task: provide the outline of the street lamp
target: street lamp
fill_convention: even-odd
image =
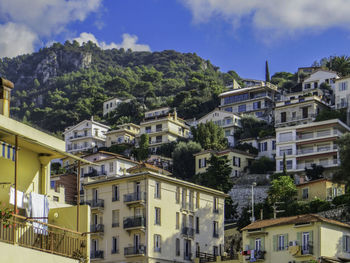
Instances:
[[[254,187],[257,185],[256,182],[253,182],[252,184],[252,188],[251,192],[252,196],[251,200],[252,202],[252,207],[251,211],[252,215],[251,218],[251,222],[254,222],[255,221],[254,208]]]

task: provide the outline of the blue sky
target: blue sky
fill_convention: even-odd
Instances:
[[[0,57],[17,55],[34,51],[55,41],[63,42],[67,39],[75,39],[81,42],[92,40],[103,48],[121,47],[142,50],[161,51],[167,49],[172,49],[181,52],[194,52],[205,59],[209,60],[223,71],[234,70],[242,77],[264,79],[265,60],[269,60],[270,72],[283,71],[295,72],[299,66],[308,66],[325,56],[349,54],[350,29],[345,26],[350,24],[350,4],[348,0],[296,0],[292,1],[282,0],[153,0],[54,0],[0,0],[0,35],[8,35],[6,39],[0,40]]]

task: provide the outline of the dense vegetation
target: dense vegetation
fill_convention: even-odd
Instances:
[[[63,131],[65,127],[76,123],[93,115],[98,119],[112,125],[131,121],[138,122],[142,119],[145,110],[163,106],[176,107],[180,117],[187,118],[200,117],[215,108],[219,101],[217,97],[233,79],[239,80],[238,76],[233,70],[226,73],[220,72],[218,67],[213,66],[210,61],[204,60],[195,54],[190,53],[184,54],[169,50],[160,52],[133,52],[129,50],[120,49],[102,50],[91,42],[80,46],[76,41],[72,43],[68,41],[63,45],[56,43],[33,54],[20,56],[12,59],[6,58],[0,60],[0,75],[14,82],[16,87],[13,93],[12,114],[22,120],[30,122],[50,131]],[[131,102],[122,104],[117,111],[104,120],[102,116],[103,101],[114,96],[124,99],[131,99]]]

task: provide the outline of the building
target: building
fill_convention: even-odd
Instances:
[[[305,168],[311,168],[312,164],[320,165],[326,168],[336,167],[340,164],[338,149],[335,142],[343,133],[350,131],[350,128],[338,119],[334,119],[324,121],[316,122],[300,125],[281,128],[276,128],[276,168],[277,172],[283,171],[283,156],[285,153],[286,161],[287,171],[293,173],[300,173],[304,172]],[[326,174],[332,171],[325,171]]]
[[[281,127],[285,127],[313,122],[320,111],[329,109],[329,107],[322,101],[320,97],[313,95],[314,96],[301,97],[283,101],[276,103],[275,108],[275,128]]]
[[[77,195],[77,177],[75,172],[67,170],[64,174],[59,174],[51,175],[50,180],[50,191],[49,195],[51,195],[53,200],[60,202],[62,202],[68,204],[75,205],[77,201],[76,197]]]
[[[317,198],[323,200],[331,201],[336,197],[345,194],[345,184],[332,182],[331,180],[324,178],[315,180],[303,182],[296,185],[297,189],[297,197],[299,201],[311,201]]]
[[[232,168],[232,172],[231,177],[237,177],[243,175],[244,172],[246,172],[251,163],[257,156],[246,152],[235,149],[230,149],[219,151],[209,150],[205,150],[198,153],[194,154],[195,160],[195,173],[197,174],[206,172],[208,167],[208,162],[212,155],[213,154],[217,156],[227,156],[228,160],[229,160],[229,164]]]
[[[248,87],[246,88],[237,89],[225,92],[219,95],[220,101],[220,109],[226,111],[242,115],[245,114],[250,114],[268,122],[271,122],[273,119],[273,111],[276,93],[278,93],[277,88],[275,85],[268,83],[264,83],[261,85]]]
[[[254,147],[258,150],[258,157],[262,157],[263,156],[267,157],[271,159],[275,159],[276,153],[276,137],[274,136],[266,136],[268,137],[258,138],[250,138],[242,139],[238,142],[241,144],[249,144]]]
[[[255,86],[264,85],[264,81],[262,80],[258,80],[252,79],[245,78],[241,79],[241,80],[244,85],[244,87],[250,87]]]
[[[173,168],[173,159],[171,158],[160,155],[153,154],[149,156],[149,157],[145,162],[148,164],[150,164],[157,167],[168,171],[171,172]]]
[[[123,102],[124,101],[118,98],[113,98],[111,99],[110,99],[106,101],[104,101],[103,106],[103,115],[105,115],[113,111],[117,108],[119,104]]]
[[[171,113],[169,108],[161,108],[154,110],[145,112],[145,118],[140,124],[140,135],[145,134],[149,134],[149,143],[150,149],[154,152],[160,145],[168,143],[175,141],[179,138],[187,138],[189,135],[189,127],[185,124],[184,120],[178,117],[176,110],[172,113]]]
[[[313,260],[324,263],[335,262],[350,262],[350,226],[344,223],[326,218],[313,214],[302,215],[272,219],[260,220],[252,223],[242,229],[243,233],[243,262],[250,262],[257,261],[286,263],[293,262],[309,262]]]
[[[345,78],[340,78],[335,80],[335,86],[334,90],[335,100],[335,109],[338,109],[347,108],[349,104],[350,95],[349,86],[350,81],[350,77],[343,77]]]
[[[128,123],[126,124],[118,125],[116,130],[112,130],[105,133],[106,135],[106,146],[109,147],[116,144],[133,144],[135,143],[135,139],[140,133],[140,126],[137,125],[132,123]]]
[[[213,111],[205,115],[199,119],[198,118],[197,124],[203,123],[204,124],[211,121],[212,122],[217,125],[223,128],[224,132],[230,146],[235,146],[234,135],[236,129],[241,126],[240,121],[240,116],[234,113],[226,111],[221,110],[217,108]]]
[[[315,66],[317,67],[302,67],[298,68],[297,74],[298,76],[298,83],[300,83],[311,74],[317,70],[321,69],[323,68],[319,67]]]
[[[0,154],[1,180],[0,195],[1,205],[0,236],[1,262],[26,262],[49,263],[59,262],[66,263],[79,263],[79,258],[86,258],[89,262],[89,240],[87,235],[83,234],[89,230],[90,210],[88,206],[67,206],[58,201],[53,200],[49,198],[50,188],[50,162],[54,159],[70,156],[80,162],[86,161],[65,152],[65,144],[62,140],[10,118],[10,93],[14,86],[11,82],[0,78],[0,105],[7,106],[0,111]],[[6,211],[10,213],[6,217]]]
[[[92,218],[91,234],[92,254],[103,262],[190,262],[194,259],[196,251],[221,255],[224,245],[224,200],[226,195],[222,192],[147,170],[142,172],[137,167],[134,174],[130,174],[119,177],[105,178],[86,183],[84,186],[87,200],[92,200]]]
[[[303,91],[308,91],[313,92],[313,91],[318,89],[322,83],[325,83],[331,86],[334,91],[334,86],[335,80],[339,77],[336,72],[331,71],[323,69],[319,69],[314,71],[308,76],[308,77],[304,79],[302,83],[302,87]]]
[[[93,120],[93,117],[91,117],[91,120],[85,120],[81,122],[76,125],[66,128],[63,134],[64,134],[66,145],[66,151],[69,153],[73,153],[75,154],[81,152],[85,152],[94,148],[104,147],[106,139],[106,132],[111,128],[103,124],[97,122]]]

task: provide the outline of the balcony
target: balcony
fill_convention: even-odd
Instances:
[[[90,259],[92,260],[97,259],[104,259],[104,251],[100,250],[95,250],[97,251],[91,251],[90,255]]]
[[[111,254],[119,254],[119,250],[117,249],[112,249],[111,252]]]
[[[107,172],[105,171],[98,171],[94,169],[92,171],[88,173],[84,173],[83,177],[91,177],[102,176],[106,176],[107,174]]]
[[[182,235],[184,235],[188,237],[193,238],[194,236],[194,228],[188,227],[182,227],[182,232],[181,230]]]
[[[141,245],[137,247],[125,247],[124,250],[124,256],[126,257],[141,256],[145,256],[146,252],[146,246],[142,245]]]
[[[119,222],[115,222],[117,223],[112,223],[112,227],[119,227],[120,223],[119,225]]]
[[[143,229],[146,227],[146,218],[142,216],[134,216],[132,217],[125,217],[123,221],[123,228],[126,230]]]
[[[315,132],[301,133],[297,134],[297,138],[296,139],[297,141],[313,139],[325,137],[334,136],[340,136],[343,134],[336,130],[330,131],[332,130],[326,130],[324,131]]]
[[[192,253],[186,253],[188,254],[184,253],[184,260],[192,261]]]
[[[320,165],[327,168],[328,167],[332,167],[337,166],[341,163],[338,160],[334,159],[335,160],[330,160],[326,162],[325,161],[316,163],[307,163],[297,164],[297,170],[304,170],[305,168],[312,169],[312,164]],[[288,167],[287,168],[288,170]]]
[[[81,205],[87,204],[88,205],[93,209],[103,209],[104,207],[104,200],[102,199],[97,199],[97,200],[81,201]]]
[[[146,193],[144,192],[136,192],[129,194],[125,194],[124,197],[124,202],[126,205],[130,205],[141,204],[145,203],[146,199]]]
[[[97,233],[104,233],[104,225],[102,224],[93,224],[91,225],[90,226],[90,232]]]
[[[76,255],[80,253],[81,257],[87,257],[87,250],[86,246],[87,242],[87,235],[83,234],[67,229],[50,224],[48,224],[37,222],[34,225],[34,220],[17,215],[12,215],[12,217],[5,221],[0,221],[0,242],[8,243],[12,245],[14,244],[18,247],[16,251],[20,253],[29,253],[30,256],[37,254],[30,250],[36,250],[42,253],[49,253],[73,259],[76,259]],[[21,247],[26,248],[26,249],[22,251]]]
[[[299,246],[298,253],[294,256],[298,257],[307,256],[313,255],[313,245],[310,243],[305,245]]]
[[[335,144],[332,148],[332,146],[323,146],[315,148],[311,148],[299,149],[297,151],[298,155],[303,155],[317,153],[323,152],[334,151],[338,150],[338,148]]]

